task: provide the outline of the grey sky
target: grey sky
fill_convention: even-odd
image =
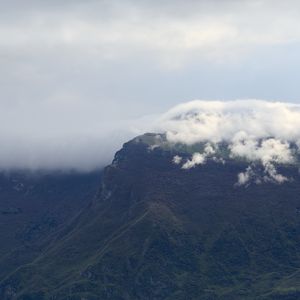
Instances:
[[[0,167],[61,167],[90,168],[107,162],[123,141],[146,128],[148,122],[132,121],[147,115],[159,114],[178,103],[194,99],[219,99],[223,100],[253,98],[299,102],[298,80],[300,71],[300,4],[296,1],[231,0],[215,1],[145,1],[124,0],[96,1],[90,0],[56,1],[15,1],[1,1],[0,22],[0,86],[1,90],[0,109],[0,139],[5,146],[0,151]]]

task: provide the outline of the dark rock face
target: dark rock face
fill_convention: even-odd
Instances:
[[[176,150],[156,148],[150,151],[149,145],[141,140],[136,139],[126,144],[116,155],[114,162],[105,169],[99,193],[79,215],[63,227],[47,247],[31,263],[25,264],[1,280],[0,299],[227,299],[300,299],[300,190],[298,169],[290,166],[283,171],[295,180],[281,185],[269,183],[239,187],[235,185],[238,173],[246,169],[246,162],[229,160],[225,165],[211,161],[190,170],[183,170],[171,162]],[[54,226],[52,220],[45,219],[45,227]],[[188,154],[178,153],[183,157]]]

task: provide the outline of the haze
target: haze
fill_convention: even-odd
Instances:
[[[291,102],[298,103],[300,99],[298,85],[300,65],[300,4],[296,1],[236,1],[232,0],[216,1],[118,1],[46,1],[31,0],[27,1],[1,1],[0,22],[0,80],[1,84],[0,115],[1,124],[0,133],[0,168],[61,169],[89,170],[107,164],[117,149],[129,138],[155,127],[157,118],[164,112],[179,103],[196,99],[220,100],[224,101],[238,99],[265,99],[269,101]]]

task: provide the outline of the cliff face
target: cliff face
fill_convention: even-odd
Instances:
[[[300,295],[299,285],[300,263],[300,190],[298,169],[292,166],[283,167],[285,174],[294,179],[283,184],[266,183],[237,186],[237,174],[247,168],[247,162],[230,159],[224,164],[209,160],[205,164],[186,170],[171,162],[175,154],[188,159],[189,153],[183,149],[150,146],[153,136],[149,135],[129,141],[117,154],[112,164],[105,169],[98,194],[80,214],[62,228],[50,245],[29,264],[25,264],[1,281],[1,299],[298,299]]]

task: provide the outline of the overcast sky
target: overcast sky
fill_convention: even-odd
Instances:
[[[0,168],[21,167],[74,168],[89,169],[108,162],[117,148],[128,138],[147,129],[151,115],[158,115],[176,104],[194,99],[223,100],[252,98],[296,102],[300,101],[299,79],[300,75],[300,5],[298,1],[254,0],[238,0],[182,1],[118,0],[100,1],[92,0],[52,1],[32,0],[6,1],[0,0],[0,86],[1,90],[0,107]]]

